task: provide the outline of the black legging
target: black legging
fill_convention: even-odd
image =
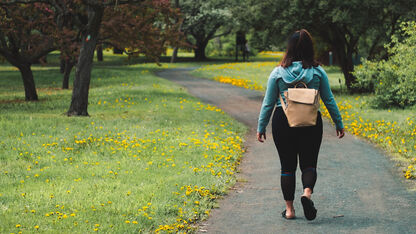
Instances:
[[[319,111],[318,113],[316,126],[302,127],[289,127],[287,119],[282,107],[276,107],[272,121],[272,132],[274,141],[280,158],[281,166],[281,186],[284,199],[288,201],[294,200],[295,184],[295,173],[297,166],[297,156],[299,155],[300,168],[302,172],[302,178],[303,188],[309,188],[313,191],[317,176],[316,170],[318,155],[322,139],[322,135],[323,131],[321,114]]]

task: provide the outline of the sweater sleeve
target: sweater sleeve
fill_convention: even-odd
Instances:
[[[336,129],[340,130],[340,129],[344,128],[342,120],[342,118],[330,87],[328,77],[325,71],[321,68],[320,70],[322,75],[321,74],[320,85],[320,94],[321,98],[329,112],[330,115],[334,123],[335,123]]]
[[[271,73],[268,79],[268,81],[266,91],[263,100],[260,112],[258,122],[257,132],[261,133],[265,133],[266,127],[268,124],[274,107],[277,101],[278,96],[278,88],[276,80],[276,77],[278,73],[278,69],[276,67]]]

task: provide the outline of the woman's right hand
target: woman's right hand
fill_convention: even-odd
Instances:
[[[337,129],[336,132],[338,137],[340,138],[344,137],[345,133],[344,132],[344,128],[340,129]]]
[[[261,133],[257,132],[257,140],[260,142],[264,142],[265,139],[266,141],[266,133]],[[263,135],[264,139],[263,141],[262,137]]]

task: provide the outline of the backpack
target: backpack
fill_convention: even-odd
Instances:
[[[280,100],[282,104],[283,109],[288,121],[289,127],[296,127],[315,126],[317,119],[317,115],[320,105],[319,101],[320,97],[319,94],[319,90],[307,88],[307,85],[303,82],[297,82],[293,88],[288,88],[288,90],[284,92],[285,99],[287,103],[283,101],[281,94],[279,94]],[[305,87],[301,88],[296,87],[301,84]]]

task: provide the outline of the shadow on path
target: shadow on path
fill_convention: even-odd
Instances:
[[[304,218],[300,198],[302,191],[300,176],[300,170],[297,170],[297,181],[295,199],[296,220],[285,220],[280,216],[285,207],[283,197],[280,188],[280,165],[278,156],[271,133],[271,123],[267,128],[267,139],[265,143],[260,143],[256,139],[257,120],[263,96],[261,92],[241,88],[206,79],[194,77],[188,74],[189,69],[171,69],[158,72],[157,75],[184,86],[190,93],[203,101],[217,106],[238,120],[250,127],[245,142],[247,149],[240,166],[239,181],[224,199],[219,200],[219,209],[213,209],[207,221],[201,223],[199,232],[204,233],[387,233],[416,233],[416,193],[408,191],[394,170],[394,163],[379,150],[355,137],[348,134],[341,140],[336,137],[335,129],[328,121],[324,121],[324,134],[319,157],[317,171],[318,177],[312,198],[318,211],[317,218],[312,221],[308,221]]]

